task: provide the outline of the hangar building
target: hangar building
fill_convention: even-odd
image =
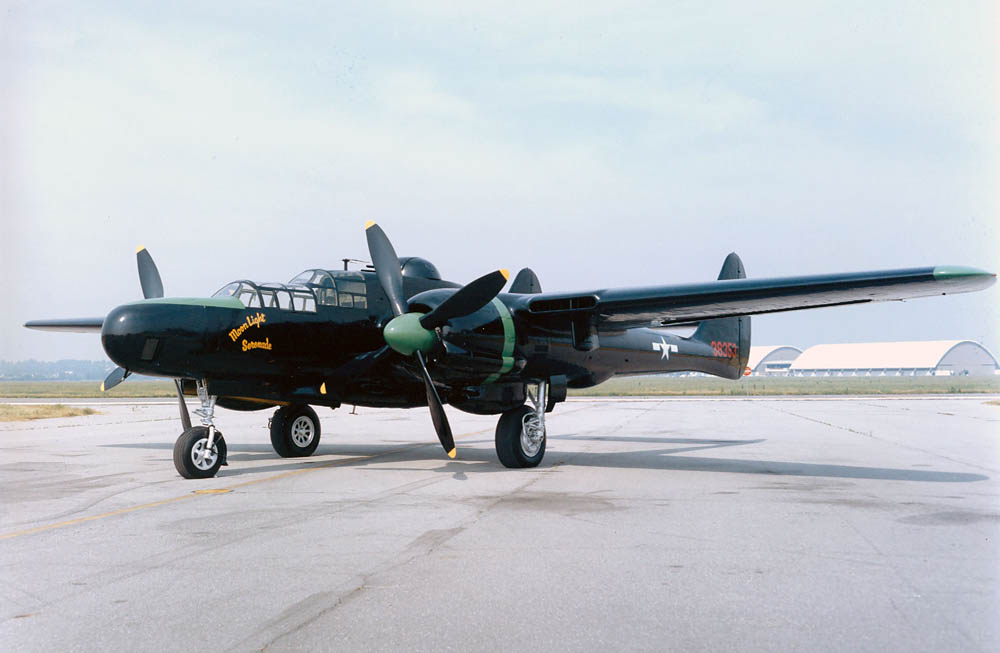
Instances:
[[[752,374],[770,376],[787,375],[792,362],[803,353],[801,349],[791,346],[752,346],[747,364]]]
[[[792,376],[922,376],[926,375],[947,376],[980,376],[997,374],[1000,367],[995,357],[984,347],[978,343],[967,340],[831,344],[818,345],[808,348],[790,364],[788,374]]]

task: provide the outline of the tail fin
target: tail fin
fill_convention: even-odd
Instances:
[[[508,292],[512,293],[529,294],[537,294],[542,292],[541,285],[536,274],[529,268],[523,268],[516,276]]]
[[[718,364],[710,366],[714,369],[703,371],[730,379],[738,379],[742,377],[749,357],[751,338],[751,321],[749,316],[703,320],[691,338],[711,345],[721,353],[731,355],[717,359]],[[723,264],[718,279],[722,280],[746,278],[746,273],[742,261],[736,253],[729,253]]]

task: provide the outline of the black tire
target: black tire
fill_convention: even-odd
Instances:
[[[208,438],[208,428],[203,426],[197,426],[183,432],[176,441],[173,450],[173,462],[178,473],[183,477],[189,479],[213,478],[220,468],[226,461],[227,447],[221,432],[216,429],[213,441],[212,454],[205,456],[204,448]]]
[[[507,468],[529,468],[538,466],[545,455],[546,439],[544,431],[537,450],[531,451],[530,444],[522,441],[522,433],[526,419],[534,419],[535,411],[527,406],[522,406],[505,412],[501,416],[497,424],[495,441],[496,451],[501,463]]]
[[[313,454],[320,441],[321,430],[319,418],[314,410],[306,404],[296,404],[280,408],[275,412],[270,425],[270,436],[272,445],[276,453],[282,457],[307,457]]]

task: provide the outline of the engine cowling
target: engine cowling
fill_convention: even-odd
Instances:
[[[440,365],[434,379],[455,386],[472,386],[494,383],[510,372],[515,372],[524,366],[524,359],[516,355],[516,336],[513,318],[505,303],[499,297],[474,313],[452,320],[440,329],[441,346],[428,357],[434,362],[446,360],[446,364]],[[442,303],[453,291],[438,289],[420,293],[409,300],[411,311],[428,312]]]

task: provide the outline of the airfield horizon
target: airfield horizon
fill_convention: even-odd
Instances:
[[[710,377],[647,376],[613,379],[592,388],[568,391],[571,397],[705,396],[710,397],[827,395],[832,396],[881,395],[948,395],[1000,393],[1000,376],[984,377],[748,377],[735,381]],[[176,391],[172,382],[156,380],[132,380],[103,393],[97,381],[0,381],[0,399],[73,399],[176,398]]]

